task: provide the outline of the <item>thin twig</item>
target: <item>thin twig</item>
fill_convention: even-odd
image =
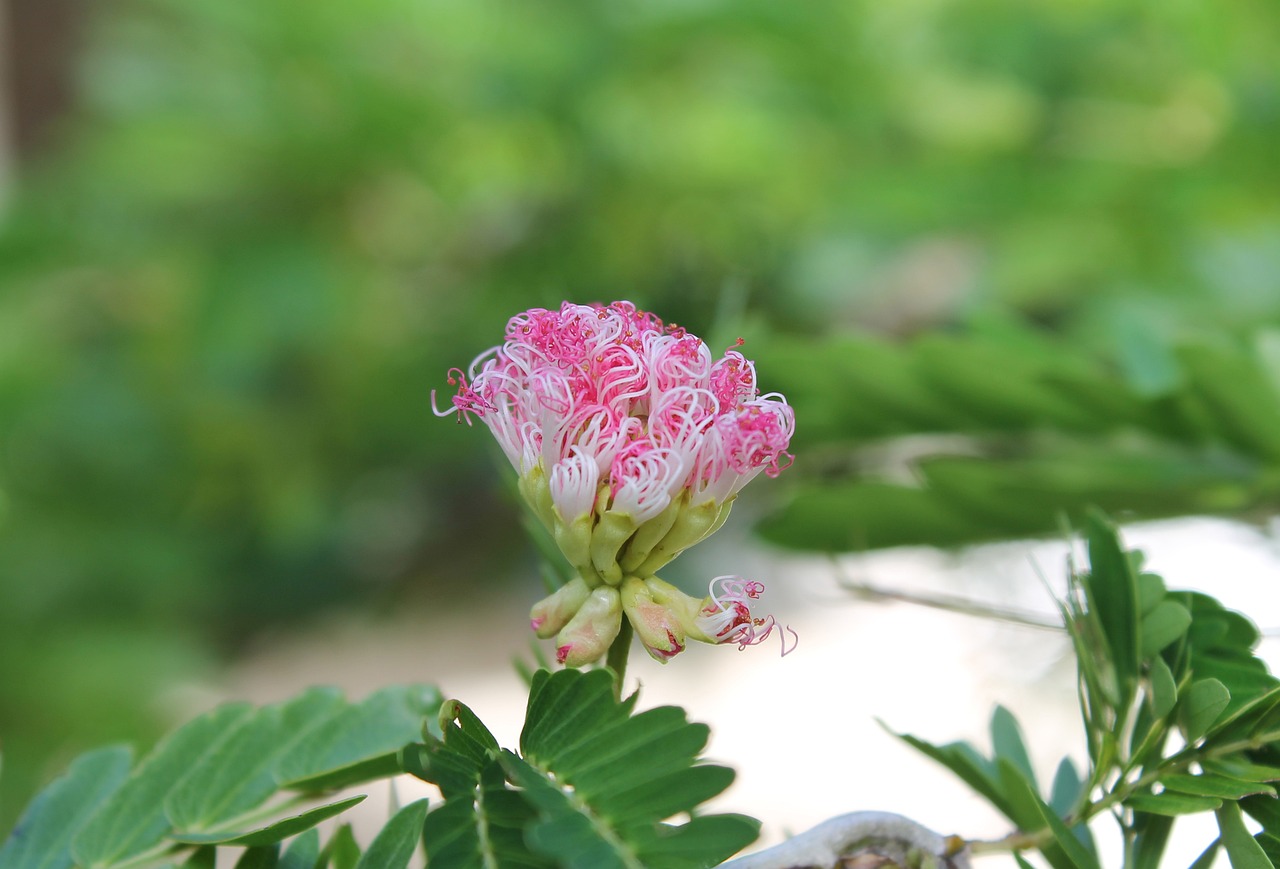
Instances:
[[[939,594],[922,594],[888,589],[855,579],[842,571],[840,582],[841,587],[864,599],[876,601],[891,601],[902,602],[971,616],[998,620],[1029,627],[1059,631],[1063,630],[1062,624],[1058,621],[1036,613],[994,606],[958,596]]]

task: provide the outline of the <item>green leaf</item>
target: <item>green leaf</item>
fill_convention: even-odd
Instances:
[[[1148,677],[1150,690],[1149,697],[1152,715],[1158,719],[1162,719],[1169,715],[1175,707],[1178,699],[1177,685],[1171,670],[1163,658],[1156,656],[1151,659]]]
[[[272,844],[312,828],[318,824],[343,812],[363,801],[366,795],[357,795],[313,808],[299,814],[276,821],[266,826],[250,831],[224,832],[176,832],[169,834],[172,840],[188,844],[210,844],[244,846],[262,846]]]
[[[1252,796],[1239,801],[1241,808],[1262,825],[1263,829],[1275,835],[1280,837],[1280,801],[1270,796]]]
[[[1273,782],[1280,781],[1280,767],[1269,765],[1254,763],[1241,756],[1235,756],[1226,758],[1214,758],[1203,760],[1201,764],[1205,771],[1249,782]]]
[[[699,869],[719,863],[736,853],[758,837],[760,824],[755,818],[736,814],[718,814],[693,817],[688,823],[680,825],[661,824],[656,827],[638,831],[635,835],[637,853],[645,866],[669,869]],[[708,861],[707,853],[724,855]]]
[[[427,814],[421,833],[430,863],[467,869],[493,869],[503,867],[548,867],[553,864],[530,851],[524,837],[524,829],[536,818],[533,808],[517,793],[509,788],[497,759],[496,740],[464,704],[450,701],[441,708],[441,738],[429,738],[427,744],[408,746],[401,757],[404,770],[438,786],[446,799]]]
[[[67,772],[37,795],[23,814],[0,852],[0,866],[4,869],[69,869],[73,864],[71,853],[71,839],[88,816],[124,782],[132,763],[132,752],[125,746],[113,746],[86,753],[73,761]]]
[[[316,726],[346,707],[340,692],[330,687],[309,690],[289,702],[265,707],[244,719],[217,748],[206,753],[167,797],[164,807],[173,826],[185,833],[194,833],[223,826],[262,804],[278,790],[274,770],[278,759],[308,739]]]
[[[970,746],[964,743],[954,743],[938,746],[908,734],[896,733],[886,726],[886,730],[922,753],[946,767],[1008,817],[1013,818],[1013,809],[1003,794],[990,762],[983,758]]]
[[[1159,778],[1159,782],[1166,790],[1195,795],[1213,797],[1229,800],[1238,800],[1244,797],[1259,794],[1275,795],[1275,789],[1268,785],[1257,782],[1246,781],[1213,774],[1190,775],[1186,774],[1167,774]]]
[[[1191,613],[1183,606],[1175,601],[1167,600],[1161,602],[1141,619],[1140,635],[1142,639],[1141,655],[1143,659],[1151,659],[1167,646],[1179,639],[1185,634],[1192,621]]]
[[[306,831],[293,840],[281,858],[278,869],[314,869],[319,859],[320,849],[320,841],[319,832],[313,828]]]
[[[1051,789],[1050,806],[1059,816],[1064,816],[1073,810],[1084,789],[1084,784],[1070,758],[1064,757],[1060,762],[1055,773]]]
[[[1272,869],[1272,864],[1262,847],[1246,829],[1239,806],[1233,802],[1227,802],[1217,809],[1216,814],[1222,842],[1226,849],[1233,869]]]
[[[1169,836],[1173,826],[1173,816],[1138,812],[1134,818],[1133,828],[1136,833],[1133,850],[1133,869],[1159,869],[1161,859],[1167,847]]]
[[[1009,761],[1021,771],[1032,788],[1038,790],[1035,774],[1018,724],[1012,713],[1002,706],[998,704],[993,713],[990,725],[993,747],[996,758],[1003,758]]]
[[[1100,513],[1091,510],[1086,520],[1085,527],[1089,550],[1090,574],[1083,580],[1090,608],[1097,612],[1118,677],[1122,684],[1130,684],[1137,679],[1140,643],[1140,631],[1137,615],[1137,581],[1131,563],[1124,553],[1115,526]]]
[[[1221,846],[1221,838],[1214,840],[1196,859],[1188,869],[1209,869],[1213,866]]]
[[[509,778],[524,789],[526,796],[540,811],[542,820],[531,827],[527,835],[528,842],[534,850],[553,858],[570,869],[645,869],[635,847],[623,839],[601,819],[584,806],[576,805],[570,795],[547,776],[523,760],[510,753],[503,753],[502,764]]]
[[[328,865],[336,869],[355,869],[361,855],[361,851],[349,824],[344,824],[335,831],[321,852],[317,867]]]
[[[1227,688],[1217,678],[1203,678],[1193,682],[1181,696],[1180,726],[1186,739],[1190,744],[1204,735],[1225,710],[1232,696]]]
[[[1137,577],[1137,598],[1140,617],[1145,618],[1160,604],[1164,601],[1166,594],[1166,588],[1162,577],[1152,573],[1140,573]]]
[[[423,839],[430,864],[469,869],[515,869],[520,866],[535,869],[551,869],[555,863],[530,851],[523,832],[536,818],[535,810],[519,793],[507,787],[497,760],[489,766],[498,771],[496,775],[486,772],[470,794],[459,794],[428,812],[423,827]]]
[[[1047,861],[1057,869],[1101,869],[1098,859],[1072,832],[1051,808],[1044,802],[1020,773],[1008,760],[1000,759],[998,764],[1007,797],[1015,806],[1026,807],[1038,815],[1040,824],[1020,824],[1025,831],[1032,832],[1047,827],[1053,835],[1053,842],[1042,847],[1041,851]],[[1020,809],[1019,815],[1026,810]]]
[[[1051,810],[1060,817],[1066,817],[1073,812],[1084,793],[1085,783],[1080,777],[1074,765],[1069,758],[1064,757],[1057,767],[1051,789],[1049,804]],[[1096,847],[1087,823],[1078,823],[1071,828],[1073,833],[1089,851],[1096,852]]]
[[[235,864],[235,869],[276,869],[279,860],[278,853],[278,845],[251,847],[246,849]]]
[[[527,841],[535,851],[574,867],[633,867],[643,865],[642,851],[651,846],[703,865],[713,865],[753,841],[759,825],[736,816],[703,816],[677,828],[660,823],[671,814],[691,812],[704,800],[723,790],[732,780],[732,771],[697,761],[710,733],[704,725],[687,722],[683,710],[663,706],[631,716],[635,695],[619,703],[613,696],[613,678],[609,672],[564,670],[550,675],[539,673],[534,678],[521,740],[523,758],[504,751],[500,758],[503,770],[538,810],[539,818],[527,832]]]
[[[1215,809],[1222,805],[1222,800],[1213,797],[1195,796],[1171,792],[1165,792],[1157,795],[1141,794],[1132,796],[1125,800],[1125,804],[1135,811],[1165,816],[1173,816],[1203,812]]]
[[[423,718],[436,713],[441,703],[440,695],[434,688],[419,686],[393,686],[377,692],[358,705],[350,707],[313,729],[304,741],[299,742],[278,761],[274,776],[281,787],[308,792],[335,789],[399,772],[397,753],[403,746],[420,737]]]
[[[75,837],[72,848],[77,863],[89,869],[108,866],[142,854],[162,844],[171,827],[163,811],[164,798],[186,772],[199,762],[202,756],[216,747],[251,711],[249,704],[238,703],[224,705],[193,720],[168,736],[146,757],[108,801],[99,808]]]
[[[357,869],[404,869],[412,857],[422,836],[423,824],[429,802],[424,799],[409,804],[396,813],[368,847],[357,865]]]
[[[216,847],[212,846],[202,846],[194,850],[189,857],[182,865],[184,869],[215,869],[217,860],[217,854]]]

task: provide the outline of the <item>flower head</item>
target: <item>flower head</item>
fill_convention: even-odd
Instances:
[[[508,321],[504,343],[481,353],[466,370],[451,369],[448,382],[457,389],[449,408],[435,411],[471,424],[477,418],[487,425],[519,476],[520,491],[578,573],[582,584],[535,607],[533,619],[540,634],[574,626],[576,607],[602,606],[593,593],[599,588],[624,589],[620,601],[651,653],[663,660],[684,648],[684,638],[751,645],[769,634],[773,621],[743,620],[740,611],[755,585],[714,584],[707,601],[692,604],[655,585],[655,572],[722,525],[739,490],[761,472],[774,477],[792,462],[787,449],[795,427],[793,411],[780,394],[759,395],[754,365],[734,348],[717,360],[701,339],[623,300],[607,305],[564,304],[555,310],[531,309]],[[583,622],[569,660],[576,663],[600,644],[584,641]]]

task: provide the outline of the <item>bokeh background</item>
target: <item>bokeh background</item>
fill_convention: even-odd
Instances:
[[[409,611],[455,625],[486,603],[521,611],[536,592],[537,561],[486,433],[431,416],[429,391],[499,337],[508,315],[533,306],[628,298],[724,347],[742,335],[768,389],[787,392],[799,417],[795,466],[775,483],[749,488],[738,511],[775,547],[840,552],[1050,535],[1092,503],[1127,519],[1214,513],[1265,526],[1280,498],[1280,12],[1271,4],[1125,0],[811,0],[696,0],[602,3],[499,0],[119,0],[7,0],[0,8],[0,833],[34,788],[78,750],[109,738],[149,739],[173,721],[173,688],[244,667],[271,637],[326,634],[337,615],[357,612],[374,637],[381,620]],[[473,630],[457,636],[458,658],[489,641]]]

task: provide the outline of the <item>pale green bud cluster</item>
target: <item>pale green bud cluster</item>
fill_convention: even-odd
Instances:
[[[709,500],[694,505],[689,490],[679,493],[661,512],[640,523],[628,512],[611,508],[609,485],[601,483],[593,510],[576,517],[564,517],[553,502],[545,474],[538,465],[520,479],[519,490],[579,575],[531,609],[531,623],[539,638],[556,637],[557,657],[567,665],[586,663],[602,656],[620,629],[620,614],[625,614],[652,657],[664,663],[684,648],[686,638],[712,643],[720,641],[697,628],[696,618],[709,601],[692,598],[654,575],[682,552],[717,531],[729,515],[733,497],[719,503]]]

